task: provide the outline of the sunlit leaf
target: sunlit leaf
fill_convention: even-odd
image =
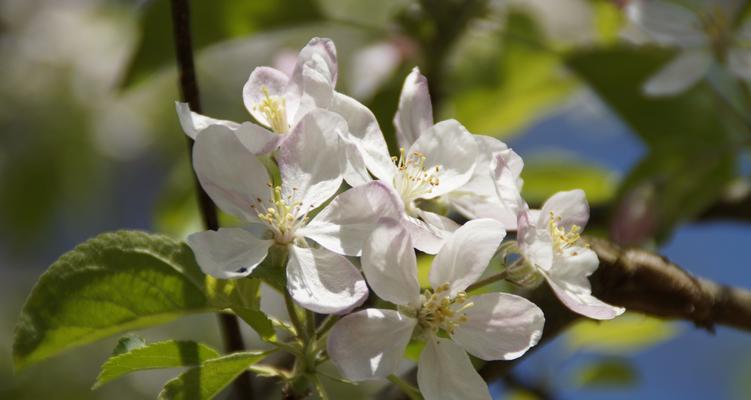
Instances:
[[[190,341],[167,340],[142,346],[109,358],[101,367],[101,371],[93,387],[95,389],[106,383],[129,373],[142,370],[192,366],[196,366],[209,359],[221,356],[217,351],[206,345]]]
[[[627,313],[615,319],[606,321],[583,320],[577,323],[569,329],[566,338],[566,343],[571,350],[584,350],[615,354],[627,354],[647,348],[669,339],[678,333],[677,327],[672,323],[655,318],[633,313]]]
[[[256,352],[241,352],[205,361],[199,366],[191,368],[176,378],[169,381],[158,396],[160,400],[192,399],[196,400],[212,399],[217,395],[245,370],[265,357],[268,353]]]
[[[620,358],[605,358],[586,365],[578,369],[574,380],[577,385],[581,387],[595,387],[602,388],[625,387],[634,385],[638,379],[638,374],[634,367],[628,360]]]
[[[111,356],[116,356],[146,346],[145,340],[141,337],[137,335],[133,334],[129,334],[120,338],[112,352]]]
[[[71,348],[98,340],[117,333],[163,323],[187,314],[212,310],[211,297],[220,292],[214,285],[206,285],[207,280],[196,264],[193,254],[186,245],[164,236],[132,231],[121,231],[113,233],[105,233],[87,241],[59,258],[40,278],[23,307],[16,330],[14,346],[14,359],[16,368],[21,368]]]

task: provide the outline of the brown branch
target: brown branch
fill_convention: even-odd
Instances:
[[[173,30],[177,64],[179,75],[179,85],[182,98],[194,112],[201,112],[200,98],[195,70],[191,35],[189,6],[186,0],[171,0]],[[219,313],[218,317],[226,352],[243,351],[245,347],[238,320],[233,314]],[[200,185],[194,171],[193,176],[201,215],[205,228],[211,230],[217,230],[219,226],[217,210],[213,202]],[[247,370],[234,381],[233,385],[236,398],[249,399],[253,398],[252,377]],[[186,136],[189,154],[192,160],[193,140]]]
[[[594,295],[608,303],[625,307],[629,310],[668,319],[681,319],[691,321],[698,326],[713,332],[715,325],[724,325],[751,332],[751,291],[727,286],[694,276],[660,255],[638,249],[625,249],[603,239],[586,238],[600,259],[600,267],[590,278]],[[544,343],[554,338],[572,323],[581,317],[565,308],[550,291],[547,286],[543,285],[531,292],[529,298],[544,310],[546,322],[541,343],[529,351],[534,350]],[[519,360],[487,362],[479,371],[487,381],[505,376]]]

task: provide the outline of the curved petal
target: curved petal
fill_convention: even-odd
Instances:
[[[560,226],[568,230],[575,225],[583,229],[585,227],[589,217],[589,206],[586,198],[586,194],[580,189],[558,192],[553,195],[544,203],[537,220],[536,225],[538,229],[547,229],[548,222],[552,213],[557,218],[561,219],[555,223]]]
[[[453,333],[452,338],[469,353],[484,360],[509,360],[517,358],[524,354],[528,349],[537,344],[541,337],[545,319],[542,310],[533,303],[522,297],[504,293],[489,293],[471,298],[472,306],[466,309],[465,313],[467,321],[459,325]]]
[[[428,199],[440,196],[459,188],[468,182],[473,173],[479,150],[478,146],[472,134],[467,131],[457,120],[446,120],[438,123],[421,134],[410,149],[408,153],[420,152],[426,155],[425,165],[427,170],[431,170],[437,167],[440,169],[438,174],[439,184],[428,194],[420,197]]]
[[[599,261],[595,252],[587,248],[581,247],[576,247],[567,250],[565,255],[556,255],[553,267],[549,272],[544,274],[549,284],[561,302],[574,312],[594,319],[603,320],[611,319],[623,313],[625,309],[607,304],[591,295],[591,288],[588,278],[598,267]]]
[[[272,241],[259,239],[247,230],[239,228],[221,228],[217,231],[205,231],[192,234],[185,240],[193,251],[199,265],[204,273],[222,279],[231,279],[244,277],[250,274],[254,269],[266,256]]]
[[[297,124],[308,113],[317,108],[329,109],[333,101],[334,91],[334,86],[320,69],[308,64],[314,62],[312,61],[302,67],[301,86],[299,106],[291,121],[291,125]]]
[[[348,136],[340,136],[344,150],[344,156],[346,160],[343,175],[343,179],[349,186],[354,187],[360,186],[372,181],[373,180],[369,173],[365,162],[362,155],[355,142]]]
[[[287,87],[289,80],[286,74],[273,68],[264,66],[260,67],[256,67],[251,73],[248,80],[243,87],[243,101],[246,108],[251,115],[261,124],[269,128],[272,128],[272,122],[267,118],[266,114],[259,109],[259,105],[265,100],[267,96],[280,100],[284,99],[285,114],[288,121],[295,113],[295,102],[290,103],[287,99]]]
[[[256,155],[260,155],[267,154],[273,151],[277,148],[284,138],[284,136],[275,133],[259,125],[250,122],[246,122],[241,124],[234,130],[236,135],[242,144],[252,153]]]
[[[376,119],[372,112],[366,107],[353,98],[339,93],[335,93],[330,110],[339,114],[347,121],[350,137],[355,143],[363,158],[368,169],[379,179],[390,181],[395,173],[395,166],[388,152],[387,145]]]
[[[301,201],[301,207],[305,211],[316,208],[336,193],[342,183],[342,174],[345,167],[344,160],[338,153],[342,148],[339,132],[346,129],[346,122],[337,114],[321,109],[316,109],[309,113],[298,123],[279,148],[277,159],[282,181],[282,193],[285,199],[289,197]]]
[[[294,300],[304,308],[321,314],[344,313],[358,306],[364,302],[368,294],[367,286],[361,274],[345,257],[324,249],[302,248],[293,245],[289,247],[290,251],[286,272],[287,280],[287,289]]]
[[[478,145],[478,153],[476,167],[473,172],[471,179],[464,185],[459,190],[464,193],[468,193],[479,196],[496,196],[492,171],[492,166],[496,165],[495,159],[500,152],[507,151],[511,151],[505,143],[495,138],[482,135],[474,135],[476,141]],[[516,177],[520,176],[517,173]]]
[[[417,322],[415,319],[407,317],[394,310],[366,309],[346,316],[337,322],[332,329],[327,342],[327,351],[333,362],[345,378],[355,381],[382,378],[396,372]]]
[[[298,234],[311,239],[330,250],[340,254],[351,256],[360,256],[365,240],[375,227],[381,217],[400,218],[402,207],[400,201],[393,193],[388,186],[379,181],[374,181],[367,184],[350,189],[340,194],[335,198],[304,227],[299,230]]]
[[[462,291],[477,280],[485,270],[505,235],[505,231],[499,222],[491,219],[475,219],[466,223],[458,229],[447,239],[445,244],[433,261],[429,277],[432,287],[436,288],[445,283],[449,283],[450,295],[454,296],[457,292]]]
[[[517,232],[517,239],[522,253],[527,261],[531,262],[535,266],[545,271],[551,270],[553,262],[553,249],[552,238],[546,229],[539,229],[533,224],[533,220],[541,218],[533,210],[526,209],[519,214]]]
[[[419,68],[415,67],[405,80],[401,93],[397,112],[394,118],[394,124],[396,128],[398,141],[401,147],[408,148],[414,143],[421,134],[433,125],[433,118],[432,105],[426,77],[420,73]]]
[[[751,80],[751,49],[741,48],[734,48],[729,52],[728,59],[728,67],[735,75],[742,79]],[[747,40],[751,41],[751,39]]]
[[[431,337],[423,350],[418,363],[417,379],[419,388],[426,400],[492,400],[487,385],[475,369],[465,351],[450,340],[442,338]]]
[[[645,83],[643,89],[645,94],[652,96],[669,96],[678,94],[688,89],[699,81],[708,71],[713,57],[707,52],[703,50],[688,50],[683,52],[663,67]]]
[[[199,132],[212,125],[222,125],[232,130],[238,129],[239,124],[235,122],[224,120],[214,119],[191,111],[188,103],[176,102],[176,109],[181,127],[186,135],[195,140]]]
[[[331,84],[332,88],[336,84],[338,72],[336,47],[333,41],[327,38],[321,38],[315,37],[310,40],[300,52],[292,76],[292,81],[298,83],[302,82],[303,65],[311,65],[311,61],[313,61],[312,65],[315,65],[318,71],[323,74]]]
[[[630,20],[650,35],[656,42],[668,45],[699,46],[705,44],[707,39],[701,29],[702,24],[697,14],[682,6],[659,0],[637,0],[630,1],[625,10]]]
[[[438,232],[440,237],[447,237],[457,230],[461,226],[449,218],[439,214],[417,208],[416,211],[417,216],[430,226],[433,231]]]
[[[209,127],[198,136],[193,149],[193,165],[197,176],[202,186],[219,208],[232,215],[253,222],[259,221],[253,207],[257,204],[259,198],[263,200],[267,199],[269,193],[267,185],[270,179],[264,165],[251,153],[244,147],[236,135],[229,128],[219,125],[214,125]]]
[[[419,305],[420,299],[420,288],[417,276],[417,270],[416,257],[408,231],[397,221],[392,219],[381,219],[364,245],[361,261],[363,272],[371,288],[381,298],[397,305]]]
[[[446,240],[447,232],[436,228],[429,224],[417,218],[405,214],[402,217],[401,222],[405,228],[409,231],[414,247],[423,252],[430,254],[435,254],[439,252]]]

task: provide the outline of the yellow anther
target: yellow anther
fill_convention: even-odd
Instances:
[[[474,305],[472,302],[466,302],[467,297],[465,292],[459,292],[453,296],[449,296],[448,292],[450,288],[449,283],[444,283],[435,288],[435,294],[428,289],[424,292],[422,297],[423,301],[421,306],[417,313],[417,317],[422,327],[425,329],[435,332],[442,330],[453,335],[455,328],[468,320],[465,311]]]
[[[280,134],[286,133],[288,129],[288,124],[286,114],[286,101],[283,97],[275,96],[271,96],[267,87],[263,86],[262,90],[264,97],[254,108],[264,114],[273,131]]]
[[[568,230],[567,230],[559,225],[561,218],[555,216],[553,212],[550,212],[550,217],[548,223],[548,229],[552,239],[554,250],[560,254],[566,249],[577,244],[581,239],[581,227],[574,225]]]

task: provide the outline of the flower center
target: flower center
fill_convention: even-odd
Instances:
[[[274,132],[280,134],[286,133],[288,129],[288,124],[286,114],[286,99],[278,96],[271,96],[267,87],[263,86],[262,89],[264,96],[263,100],[255,106],[257,110],[263,113]]]
[[[394,186],[406,204],[410,205],[413,201],[423,195],[431,193],[434,187],[438,186],[440,182],[438,176],[440,170],[440,166],[429,168],[425,167],[426,156],[422,153],[417,151],[413,151],[407,155],[404,148],[400,148],[400,157],[392,157],[392,160],[395,164],[398,170],[397,174],[394,178]]]
[[[460,292],[452,297],[448,296],[449,286],[447,282],[435,289],[435,294],[428,289],[421,295],[422,305],[417,312],[417,318],[421,327],[434,333],[441,329],[449,334],[453,334],[455,328],[468,320],[465,311],[474,305],[471,301],[467,302],[467,297],[465,292]]]
[[[553,247],[556,253],[561,254],[566,249],[578,243],[581,239],[581,234],[582,230],[580,226],[574,225],[568,230],[561,226],[559,224],[561,220],[560,216],[556,217],[553,212],[550,212],[550,217],[548,223],[548,229],[551,236],[552,237]]]
[[[280,244],[288,244],[295,240],[295,233],[297,229],[304,225],[307,221],[307,217],[301,208],[301,203],[293,199],[292,194],[283,199],[282,190],[280,186],[273,187],[269,182],[270,196],[271,200],[267,203],[259,198],[256,199],[257,203],[250,206],[257,214],[259,219],[267,225],[273,234],[274,240]]]

